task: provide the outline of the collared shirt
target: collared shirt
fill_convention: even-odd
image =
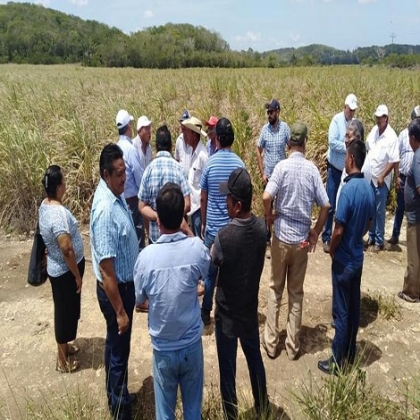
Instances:
[[[189,170],[191,163],[192,147],[186,144],[183,134],[181,133],[178,137],[176,141],[175,150],[175,158],[180,164],[184,170],[187,175]]]
[[[213,154],[217,152],[217,150],[216,145],[213,145],[211,139],[208,139],[206,145],[206,147],[207,153],[209,157],[213,155]]]
[[[262,129],[260,135],[258,142],[258,147],[264,149],[263,159],[264,161],[264,172],[267,177],[270,177],[277,163],[286,158],[286,146],[290,138],[290,128],[285,122],[278,120],[278,124],[276,129],[269,123],[265,124]]]
[[[414,154],[411,168],[407,177],[405,186],[404,190],[405,208],[406,213],[407,217],[407,222],[411,224],[420,224],[420,195],[417,189],[420,187],[420,148],[418,148]]]
[[[334,259],[345,265],[355,268],[359,268],[363,263],[363,235],[367,226],[368,221],[374,217],[375,209],[375,200],[373,190],[370,185],[364,178],[363,173],[354,173],[346,177],[344,185],[341,192],[335,215],[335,221],[344,227],[344,232],[340,242],[335,252]]]
[[[410,145],[409,141],[408,128],[407,128],[402,131],[398,137],[399,155],[400,159],[399,166],[399,172],[406,176],[410,173],[411,166],[413,159],[414,153]]]
[[[311,223],[311,216],[312,208],[314,203],[321,207],[328,203],[328,197],[324,187],[318,170],[314,164],[305,158],[304,154],[300,152],[292,152],[288,158],[278,163],[275,168],[265,190],[273,198],[277,196],[275,203],[275,210],[279,217],[274,221],[274,233],[279,240],[288,244],[298,244],[307,239]]]
[[[119,136],[118,146],[122,149],[123,153],[123,158],[125,163],[126,169],[126,179],[124,191],[124,197],[129,198],[137,196],[139,189],[140,183],[143,175],[144,169],[141,165],[139,155],[136,148],[133,146],[132,141],[128,136],[124,135]]]
[[[372,182],[376,187],[378,178],[382,174],[389,163],[399,162],[399,155],[397,137],[395,132],[389,124],[388,124],[382,135],[379,135],[379,129],[377,125],[374,126],[368,136],[366,142],[366,147],[368,152],[366,158],[367,162],[370,166],[372,175]],[[392,170],[385,178],[385,183],[389,191],[392,174]]]
[[[191,207],[188,215],[192,214],[199,210],[201,206],[201,192],[200,183],[201,177],[208,159],[208,155],[205,146],[200,140],[192,154],[191,159],[191,166],[188,173],[188,183],[191,191],[190,198]]]
[[[243,162],[233,151],[226,149],[220,149],[214,155],[209,158],[200,181],[200,188],[208,193],[206,219],[206,232],[215,237],[218,230],[222,227],[228,224],[230,220],[227,209],[226,196],[219,192],[220,183],[228,181],[229,177],[233,170],[246,167]]]
[[[166,151],[161,151],[156,154],[155,159],[147,166],[142,179],[138,196],[139,200],[149,205],[152,209],[156,211],[156,198],[161,188],[168,182],[172,182],[179,185],[184,196],[188,196],[190,192],[186,175],[180,164],[174,160],[170,153]],[[159,238],[160,234],[157,223],[153,221],[150,221],[149,234],[150,239],[154,242]]]
[[[331,121],[329,128],[328,138],[329,146],[327,153],[327,157],[328,161],[332,166],[341,171],[344,169],[346,152],[345,140],[347,121],[345,117],[344,110],[334,116]]]
[[[101,179],[95,192],[93,200],[90,218],[90,233],[93,270],[97,279],[102,282],[102,278],[99,266],[100,262],[105,259],[112,258],[115,272],[118,283],[133,281],[133,272],[134,266],[138,253],[138,242],[136,233],[130,211],[123,196],[116,197],[108,187],[104,180]]]
[[[368,161],[367,163],[367,159],[365,159],[365,163],[362,168],[361,172],[363,173],[364,178],[368,183],[370,185],[372,177],[371,174],[371,169],[369,163]],[[337,209],[340,194],[343,187],[346,179],[348,175],[345,168],[344,168],[341,176],[339,188],[338,187],[336,198],[336,207]]]
[[[153,158],[152,153],[152,149],[149,143],[146,147],[146,151],[145,153],[143,152],[142,143],[140,138],[138,134],[133,140],[133,144],[137,150],[139,155],[141,166],[143,170],[149,165]]]
[[[140,304],[149,298],[149,320],[148,324],[153,348],[158,351],[168,351],[177,350],[188,346],[200,340],[203,328],[200,312],[200,307],[197,294],[198,279],[206,277],[209,269],[210,261],[209,251],[198,237],[188,237],[181,232],[161,235],[157,242],[146,247],[138,256],[134,271],[134,277],[136,297],[136,303]]]

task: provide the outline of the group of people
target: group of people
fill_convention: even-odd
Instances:
[[[401,298],[411,302],[420,301],[420,106],[413,110],[411,123],[398,139],[388,123],[388,108],[382,104],[376,111],[377,123],[364,143],[364,127],[354,116],[358,105],[356,96],[350,93],[345,101],[343,112],[334,116],[329,129],[328,171],[326,189],[316,166],[305,157],[309,127],[298,121],[290,127],[280,119],[280,103],[275,98],[265,105],[268,121],[261,131],[257,146],[257,158],[264,190],[263,197],[265,220],[252,215],[253,185],[243,161],[233,152],[234,128],[227,118],[210,117],[204,124],[185,109],[179,120],[181,132],[176,141],[174,159],[171,133],[165,125],[156,129],[156,154],[154,159],[150,145],[152,120],[142,115],[137,122],[137,136],[133,139],[133,117],[125,110],[120,110],[115,119],[120,139],[103,147],[99,160],[100,180],[93,198],[90,222],[90,236],[98,302],[106,322],[105,367],[108,405],[114,419],[130,419],[135,396],[128,391],[128,364],[134,310],[148,313],[148,325],[153,351],[153,369],[156,415],[159,420],[175,418],[177,391],[180,386],[185,419],[200,419],[204,378],[203,350],[201,338],[204,326],[210,324],[216,283],[214,320],[223,412],[227,419],[236,419],[238,415],[235,381],[238,339],[247,360],[256,414],[269,411],[265,370],[260,348],[260,343],[270,359],[279,356],[279,311],[284,288],[287,280],[288,302],[286,349],[289,359],[296,360],[301,354],[300,339],[304,282],[309,252],[314,250],[321,232],[325,251],[331,255],[333,293],[332,312],[335,331],[331,357],[317,365],[325,373],[336,374],[354,361],[360,314],[360,291],[364,246],[372,246],[379,252],[383,247],[385,202],[394,169],[397,192],[405,191],[408,261]],[[84,266],[83,245],[75,218],[61,203],[66,187],[63,170],[54,164],[46,170],[43,182],[47,195],[39,210],[39,226],[48,250],[47,269],[52,285],[55,314],[55,332],[58,349],[57,371],[74,372],[80,366],[74,356],[78,349],[72,342],[76,337]],[[258,319],[258,294],[268,241],[271,245],[271,272],[266,322],[260,339]],[[397,211],[391,243],[397,243],[402,220],[401,209]],[[317,222],[312,224],[313,205],[320,207]],[[370,238],[365,245],[362,238],[368,230]],[[200,308],[199,297],[204,294]]]

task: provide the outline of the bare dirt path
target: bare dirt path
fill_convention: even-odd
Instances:
[[[8,237],[3,233],[0,238],[0,418],[15,419],[29,418],[25,402],[29,407],[73,394],[87,395],[90,400],[104,402],[96,408],[102,417],[105,412],[103,354],[105,323],[96,301],[95,282],[90,263],[87,264],[82,297],[82,313],[76,343],[82,348],[79,357],[83,368],[73,375],[64,375],[55,371],[56,348],[54,339],[52,298],[49,282],[38,288],[26,285],[27,268],[32,239],[22,240],[14,236]],[[315,253],[311,254],[306,278],[302,338],[303,355],[297,361],[289,362],[284,349],[276,360],[271,360],[264,354],[270,399],[291,418],[302,417],[289,391],[297,389],[312,371],[315,380],[323,375],[317,368],[317,361],[329,356],[333,331],[330,326],[331,310],[331,282],[329,257],[319,245]],[[362,325],[358,337],[358,348],[364,351],[363,366],[367,374],[367,380],[385,394],[395,399],[399,398],[398,388],[403,380],[418,371],[420,352],[420,328],[419,321],[420,305],[406,303],[395,298],[401,312],[398,319],[385,320],[374,311],[362,312]],[[403,237],[400,245],[379,254],[366,253],[361,291],[366,295],[388,298],[396,295],[402,285],[406,259],[405,241]],[[147,314],[135,314],[129,370],[129,390],[138,394],[143,418],[153,418],[153,402],[151,364],[152,350],[147,330]],[[218,395],[218,368],[213,324],[204,331],[205,372],[206,394]],[[249,406],[252,400],[244,355],[238,351],[238,397]],[[270,269],[269,250],[261,283],[259,310],[262,330],[265,317]],[[90,249],[87,235],[83,235],[86,241],[86,257],[90,261]],[[284,300],[280,316],[283,326],[286,320]],[[388,238],[391,229],[391,220],[387,221]]]

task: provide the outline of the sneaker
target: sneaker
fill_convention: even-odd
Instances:
[[[329,254],[330,250],[330,243],[328,242],[324,242],[323,245],[323,250],[324,252]]]
[[[396,237],[392,236],[387,242],[392,245],[395,245],[399,243],[399,239]]]
[[[204,324],[205,326],[210,325],[211,322],[210,311],[205,309],[201,309],[201,317]]]

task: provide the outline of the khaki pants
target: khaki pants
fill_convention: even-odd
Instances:
[[[403,293],[413,299],[420,299],[420,224],[411,224],[407,223],[407,266],[404,279]]]
[[[307,265],[308,255],[307,257],[308,248],[300,249],[300,245],[290,245],[280,241],[274,234],[271,249],[271,273],[267,315],[264,334],[263,338],[268,352],[272,355],[276,355],[280,332],[279,325],[279,314],[283,291],[287,277],[288,306],[287,327],[286,350],[289,358],[294,359],[298,354],[300,347],[299,335],[301,327],[302,311],[302,305],[304,293],[303,286]]]

